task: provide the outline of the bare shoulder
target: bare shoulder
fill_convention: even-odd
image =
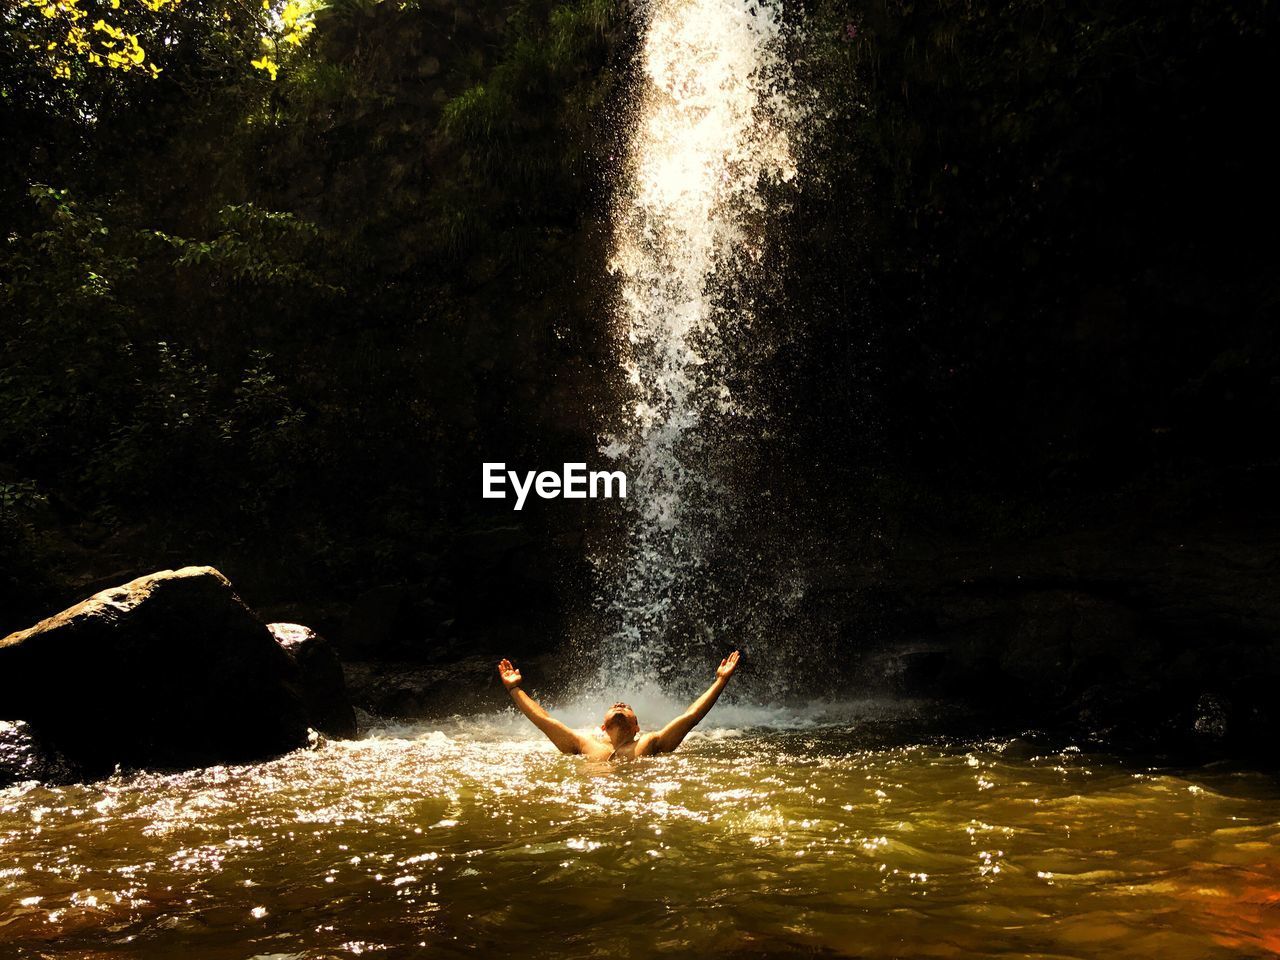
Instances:
[[[660,747],[660,734],[657,732],[649,732],[641,735],[637,740],[635,751],[636,756],[654,755],[661,752]]]
[[[596,760],[606,759],[613,753],[612,748],[606,743],[589,736],[579,734],[579,754],[587,758]]]

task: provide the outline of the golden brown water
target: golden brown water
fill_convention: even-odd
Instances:
[[[1271,956],[1280,951],[1280,794],[1263,775],[1156,772],[1070,751],[1019,762],[1002,758],[1000,744],[869,748],[866,725],[723,729],[693,735],[680,753],[623,766],[592,766],[558,753],[509,717],[382,733],[362,741],[324,745],[271,763],[51,789],[29,785],[0,792],[0,958],[282,958],[489,956],[557,957],[616,956],[1097,957],[1194,958]]]

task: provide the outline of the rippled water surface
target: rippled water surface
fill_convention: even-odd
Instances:
[[[510,716],[442,726],[385,730],[359,742],[326,744],[272,763],[52,789],[27,785],[0,792],[0,957],[266,958],[485,956],[924,956],[1183,957],[1271,956],[1280,951],[1280,793],[1262,776],[1205,772],[1173,775],[1075,752],[1012,761],[997,743],[877,747],[866,722],[789,722],[782,729],[745,725],[763,719],[725,709],[717,719],[743,725],[694,734],[680,753],[621,766],[593,765],[560,754]]]

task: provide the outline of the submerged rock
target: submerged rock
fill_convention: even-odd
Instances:
[[[357,724],[355,712],[347,696],[343,667],[331,645],[311,628],[296,623],[273,623],[267,625],[274,638],[291,657],[297,666],[297,682],[306,706],[311,725],[329,737],[352,738],[356,736]]]
[[[237,596],[225,576],[209,566],[157,572],[100,593],[29,628],[0,640],[0,715],[27,721],[39,730],[42,742],[65,755],[89,776],[110,773],[114,767],[186,767],[267,759],[308,743],[308,710],[298,683],[300,667],[261,620]]]

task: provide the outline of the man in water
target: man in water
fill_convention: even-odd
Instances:
[[[735,651],[720,662],[714,682],[686,711],[658,731],[641,734],[638,721],[632,708],[623,702],[616,703],[606,711],[601,728],[608,740],[607,744],[596,737],[581,735],[550,715],[521,688],[522,675],[508,659],[497,664],[501,680],[517,706],[563,753],[583,755],[597,760],[620,760],[673,751],[710,710],[727,684],[739,662],[739,653]]]

